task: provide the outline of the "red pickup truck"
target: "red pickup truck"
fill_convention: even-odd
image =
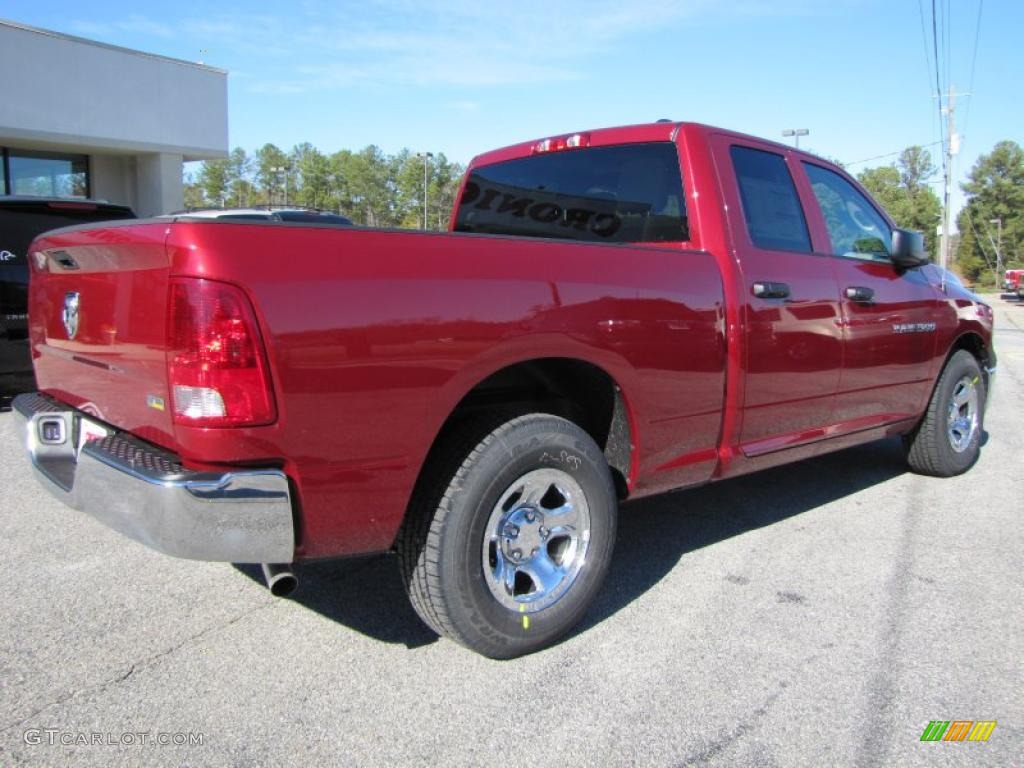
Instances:
[[[32,464],[41,482],[69,505],[158,550],[186,558],[261,563],[276,593],[295,584],[290,565],[298,561],[396,550],[413,607],[431,628],[489,657],[512,657],[549,645],[576,624],[600,586],[612,555],[619,501],[731,477],[892,435],[904,435],[911,469],[940,477],[965,472],[978,457],[984,408],[995,369],[991,308],[926,262],[920,235],[901,230],[847,173],[815,156],[740,134],[689,123],[658,123],[553,137],[486,153],[471,161],[447,234],[179,218],[64,229],[38,238],[31,248],[30,339],[40,391],[15,400]]]

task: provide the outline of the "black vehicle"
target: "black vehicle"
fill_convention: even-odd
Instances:
[[[0,405],[19,392],[35,390],[35,385],[28,342],[28,249],[33,239],[41,233],[62,227],[115,219],[136,218],[129,207],[91,200],[38,197],[0,196]]]
[[[296,206],[257,205],[255,206],[238,208],[200,209],[180,211],[169,215],[175,217],[212,218],[220,220],[279,221],[343,227],[354,226],[352,220],[340,214],[316,208]]]

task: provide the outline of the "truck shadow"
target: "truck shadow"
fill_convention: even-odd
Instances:
[[[907,470],[899,438],[888,439],[713,485],[671,493],[622,505],[617,544],[607,580],[598,598],[572,636],[583,633],[639,598],[674,568],[689,553],[745,533],[790,518],[904,474]],[[395,558],[381,554],[373,557],[303,564],[295,569],[300,583],[292,599],[303,606],[370,637],[415,648],[438,640],[416,617],[404,592]],[[240,572],[262,584],[262,575],[258,566],[235,565]]]

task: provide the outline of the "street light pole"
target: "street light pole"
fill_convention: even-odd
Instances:
[[[423,167],[424,171],[423,180],[423,212],[422,229],[427,229],[428,205],[427,193],[428,187],[428,160],[433,157],[433,153],[429,152],[421,152],[416,154],[423,159]]]
[[[287,166],[273,166],[269,170],[276,175],[279,174],[284,174],[284,185],[285,189],[284,196],[284,203],[287,207]],[[268,203],[272,208],[273,202],[271,193]]]
[[[288,206],[288,172],[291,167],[286,165],[275,165],[270,168],[271,173],[275,175],[280,173],[285,179],[285,205]],[[271,193],[269,205],[273,207],[273,196]]]
[[[801,136],[809,135],[809,129],[802,128],[800,129],[786,129],[782,131],[782,137],[794,137],[795,144],[795,148],[799,150],[799,140]]]

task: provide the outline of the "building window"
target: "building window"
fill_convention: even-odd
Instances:
[[[4,194],[85,198],[89,196],[88,156],[13,149],[6,149],[4,153]]]

